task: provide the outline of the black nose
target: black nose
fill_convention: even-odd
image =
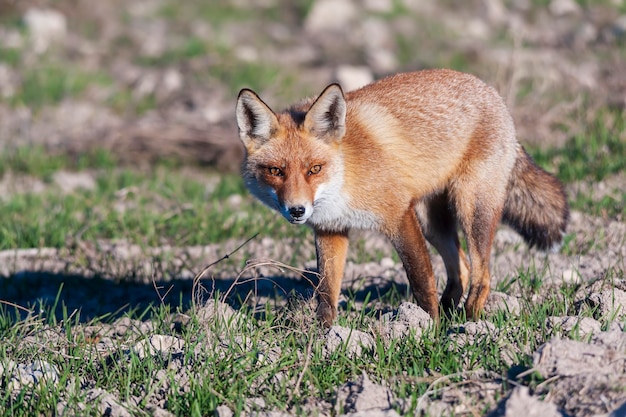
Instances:
[[[303,206],[295,206],[290,208],[289,209],[289,213],[293,218],[297,219],[302,217],[305,213],[305,207]]]

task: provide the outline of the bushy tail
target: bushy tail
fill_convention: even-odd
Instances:
[[[517,231],[531,247],[535,246],[543,250],[552,249],[560,244],[569,219],[569,209],[563,186],[555,177],[537,166],[524,149],[519,145],[517,158],[510,178],[508,194],[503,215],[503,221]]]

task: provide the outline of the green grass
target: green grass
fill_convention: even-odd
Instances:
[[[275,5],[260,7],[240,7],[227,0],[216,0],[209,2],[189,2],[184,4],[171,1],[164,2],[157,12],[157,16],[178,22],[185,22],[198,17],[209,23],[214,27],[220,29],[226,24],[237,23],[244,23],[253,21],[278,22],[287,19],[295,19],[302,21],[312,6],[313,0],[299,0],[295,2],[280,1]]]
[[[22,75],[23,79],[16,93],[11,99],[12,105],[23,105],[34,109],[38,109],[46,105],[57,104],[67,97],[74,97],[79,95],[91,84],[99,84],[103,85],[112,83],[110,78],[103,74],[82,71],[72,67],[68,67],[56,64],[42,64],[42,65],[26,69]]]
[[[119,114],[130,115],[141,115],[157,107],[157,101],[155,95],[151,93],[141,97],[135,97],[130,89],[121,89],[114,92],[106,101],[109,106]]]
[[[78,236],[82,239],[124,239],[141,245],[152,246],[163,244],[186,245],[204,244],[248,237],[258,232],[272,236],[289,236],[310,239],[311,235],[307,229],[290,226],[279,216],[252,199],[245,190],[238,175],[222,176],[207,174],[206,179],[190,178],[165,164],[143,172],[129,168],[116,168],[115,158],[106,151],[95,151],[86,155],[52,155],[41,147],[21,147],[8,150],[0,154],[0,179],[8,172],[37,178],[49,185],[43,192],[18,193],[3,198],[0,214],[0,249],[27,247],[63,247],[70,240]],[[600,114],[584,133],[574,137],[562,148],[545,150],[537,149],[530,151],[537,162],[556,174],[564,182],[585,181],[591,184],[626,170],[626,145],[622,137],[625,126],[623,113],[606,112]],[[609,217],[626,216],[626,191],[618,190],[597,202],[584,192],[570,196],[573,208]],[[53,176],[59,169],[80,170],[89,169],[94,172],[97,186],[92,190],[79,190],[68,195],[61,195],[54,185]],[[231,207],[226,201],[227,197],[235,194],[242,195],[244,200],[238,207]],[[364,254],[356,241],[357,252],[370,259],[373,254]],[[235,83],[244,78],[231,73]]]
[[[21,62],[21,58],[22,54],[20,50],[16,48],[10,48],[0,47],[0,63],[5,63],[10,66],[14,67],[18,66]]]
[[[202,83],[219,82],[228,87],[229,92],[235,95],[243,86],[261,90],[272,85],[281,85],[280,94],[289,99],[298,98],[308,91],[301,91],[295,96],[291,90],[295,83],[292,73],[276,63],[261,60],[257,62],[243,62],[235,56],[232,45],[218,34],[221,27],[232,23],[243,24],[256,21],[262,17],[270,21],[279,21],[285,18],[302,20],[312,4],[311,0],[302,1],[288,7],[248,8],[233,6],[231,2],[219,0],[210,2],[194,2],[183,5],[166,1],[155,16],[168,20],[182,40],[178,43],[172,42],[161,55],[153,56],[144,56],[131,50],[134,45],[131,39],[123,34],[115,41],[120,53],[132,53],[134,62],[140,65],[158,68],[172,66],[185,68],[187,76]],[[73,58],[58,63],[53,56],[43,55],[35,65],[27,65],[20,73],[21,82],[13,96],[8,99],[13,106],[24,106],[36,110],[59,103],[66,98],[79,97],[93,84],[110,88],[111,94],[104,99],[104,104],[122,114],[140,115],[157,107],[159,103],[154,95],[138,98],[134,96],[127,86],[117,86],[114,79],[105,71],[86,71],[75,65]],[[190,32],[188,21],[202,19],[216,29],[216,35],[206,40]],[[22,65],[22,50],[10,48],[0,48],[0,61],[14,67]],[[85,21],[80,24],[82,32],[87,33],[90,38],[98,36],[94,22]],[[121,12],[120,19],[130,21],[125,12]]]
[[[182,171],[173,169],[166,163],[144,170],[116,167],[115,157],[107,151],[97,150],[89,154],[72,156],[51,154],[41,147],[11,149],[0,155],[0,180],[10,172],[15,176],[27,176],[41,180],[46,185],[43,191],[31,192],[19,192],[3,196],[0,202],[0,250],[36,247],[64,247],[72,240],[121,239],[145,246],[168,244],[179,246],[200,245],[250,237],[256,234],[275,236],[312,238],[309,228],[293,226],[252,198],[247,192],[238,174],[222,175],[208,172],[203,176],[190,177]],[[90,190],[80,189],[66,195],[60,193],[54,182],[54,173],[60,170],[89,170],[95,178],[96,186]],[[228,196],[241,195],[243,200],[235,206],[228,202]]]
[[[533,155],[536,161],[541,165],[555,168],[559,178],[567,183],[577,180],[588,179],[599,181],[610,175],[626,171],[626,142],[623,135],[626,130],[626,117],[622,111],[607,111],[599,113],[596,120],[589,125],[584,132],[573,137],[561,148],[542,150],[534,150]]]
[[[113,337],[111,352],[97,352],[85,326],[106,327],[115,317],[102,317],[85,323],[57,300],[33,306],[29,318],[12,306],[0,302],[0,363],[43,360],[56,366],[60,382],[24,388],[16,393],[0,389],[0,409],[5,415],[53,415],[60,400],[77,413],[98,414],[98,403],[85,399],[85,387],[113,393],[120,401],[140,404],[129,408],[136,412],[146,408],[152,396],[165,390],[167,409],[176,415],[211,415],[219,405],[226,405],[238,415],[248,408],[247,398],[264,398],[265,408],[305,413],[307,399],[315,398],[332,403],[338,387],[366,372],[374,382],[386,381],[396,397],[405,400],[412,414],[424,395],[437,397],[444,390],[483,372],[503,381],[498,395],[503,396],[511,389],[506,379],[532,386],[543,382],[534,376],[517,381],[510,375],[511,369],[524,370],[532,366],[532,352],[543,343],[564,331],[546,326],[549,316],[573,315],[576,310],[577,286],[567,285],[545,291],[544,270],[532,266],[498,285],[498,290],[520,294],[523,306],[519,317],[497,311],[487,318],[498,331],[477,337],[472,344],[464,343],[461,328],[465,318],[457,316],[418,335],[386,342],[376,330],[381,306],[396,306],[411,296],[394,288],[379,298],[375,294],[356,301],[359,284],[344,293],[348,299],[336,323],[373,335],[376,346],[355,359],[343,348],[329,355],[324,353],[323,329],[319,328],[310,305],[304,302],[288,308],[267,306],[262,314],[242,306],[238,323],[229,325],[222,320],[202,321],[194,308],[186,312],[192,319],[176,332],[171,325],[172,306],[157,304],[143,311],[130,310],[128,317],[153,321],[155,330],[150,333],[177,336],[186,343],[182,354],[142,358],[130,348],[150,334],[126,334]],[[248,196],[238,175],[191,174],[164,164],[146,170],[118,167],[114,157],[102,151],[80,157],[50,156],[43,148],[17,149],[0,156],[1,172],[31,176],[43,180],[48,186],[43,192],[6,195],[0,207],[0,249],[49,246],[64,247],[69,240],[123,239],[145,246],[168,244],[176,246],[212,243],[260,234],[311,240],[309,229],[291,226],[277,215]],[[534,152],[539,162],[548,168],[556,168],[565,181],[596,180],[598,174],[584,166],[586,147],[620,149],[614,138],[617,127],[592,126],[593,144],[573,137],[570,148]],[[60,169],[89,170],[95,174],[96,188],[63,195],[54,186],[54,173]],[[38,343],[24,342],[45,334],[54,334],[57,340],[45,349]],[[609,166],[618,166],[619,160],[610,152],[601,153]],[[365,257],[363,243],[356,242],[357,260],[371,260]],[[233,207],[230,196],[242,195],[242,202]],[[9,376],[0,377],[0,387],[8,387]],[[566,158],[579,168],[567,172]],[[564,336],[580,339],[576,328]],[[593,317],[593,311],[583,310],[580,317]],[[190,380],[186,390],[180,390],[181,382]],[[616,168],[609,168],[604,175],[613,175]],[[503,348],[510,352],[509,357],[502,356]]]
[[[150,334],[166,334],[180,338],[185,344],[182,354],[141,358],[131,347],[150,335],[132,332],[112,337],[113,347],[105,353],[98,353],[85,329],[104,328],[111,319],[98,319],[82,325],[78,315],[70,315],[66,310],[60,321],[47,312],[56,306],[40,305],[40,316],[19,320],[8,306],[0,305],[0,334],[4,342],[0,347],[0,364],[11,360],[24,363],[41,360],[54,365],[59,375],[59,382],[24,388],[17,396],[6,390],[0,394],[0,408],[10,415],[47,415],[56,409],[56,404],[63,399],[71,408],[85,402],[83,391],[90,388],[103,389],[125,402],[139,401],[140,410],[148,404],[151,396],[165,389],[167,409],[177,415],[209,415],[220,405],[227,405],[238,415],[243,411],[249,398],[264,398],[265,409],[303,410],[307,399],[316,398],[332,403],[337,387],[366,373],[374,382],[389,381],[389,386],[397,398],[406,400],[412,413],[423,395],[439,395],[426,392],[438,380],[442,388],[466,381],[471,374],[488,373],[506,379],[512,362],[518,369],[528,369],[532,364],[531,352],[561,331],[545,326],[548,316],[568,314],[576,293],[567,285],[539,302],[528,303],[517,317],[499,311],[489,318],[497,332],[476,337],[472,343],[462,343],[461,316],[425,330],[421,336],[412,335],[386,342],[376,331],[376,313],[341,311],[339,324],[371,334],[376,346],[358,357],[351,356],[344,347],[325,355],[323,331],[311,317],[313,313],[308,304],[291,309],[266,309],[263,320],[256,318],[253,311],[243,308],[232,322],[217,318],[205,322],[196,315],[196,310],[187,311],[191,320],[176,333],[170,325],[172,310],[159,304],[148,311],[128,313],[132,317],[145,320],[147,315],[151,316],[155,330]],[[46,350],[33,340],[46,334],[58,336]],[[507,382],[502,382],[501,397],[511,388]],[[534,384],[542,381],[524,379],[515,383]],[[190,381],[186,390],[180,390],[181,381]],[[508,360],[502,354],[503,348],[512,352]],[[3,387],[10,382],[5,374],[0,383]],[[96,404],[83,404],[87,410],[95,410]],[[578,338],[576,328],[567,337]],[[165,378],[169,383],[164,385],[158,378]]]
[[[139,172],[129,169],[102,169],[96,175],[96,188],[92,190],[80,190],[64,196],[53,186],[40,193],[15,194],[2,203],[0,214],[0,250],[29,247],[64,247],[69,240],[78,238],[89,241],[100,239],[122,239],[145,246],[157,246],[165,243],[179,246],[208,244],[274,230],[285,231],[289,234],[301,235],[307,233],[305,228],[291,227],[276,215],[248,197],[239,207],[232,207],[224,200],[231,195],[244,193],[242,182],[237,175],[225,176],[207,175],[206,182],[190,179],[181,174],[173,174],[164,168],[157,168],[151,171]]]
[[[209,2],[193,2],[182,4],[169,1],[164,3],[156,13],[158,17],[167,19],[180,33],[184,40],[175,45],[170,45],[162,54],[155,56],[136,56],[135,61],[140,65],[153,67],[182,66],[187,69],[188,76],[204,82],[218,82],[227,87],[230,94],[235,96],[241,88],[246,87],[261,91],[270,86],[277,86],[279,96],[288,99],[299,99],[308,92],[301,89],[297,95],[292,91],[295,83],[294,72],[283,66],[263,58],[262,52],[259,60],[242,61],[236,54],[229,36],[222,34],[222,28],[226,27],[226,34],[231,25],[237,25],[254,27],[257,21],[277,22],[291,20],[302,21],[313,3],[309,0],[299,1],[292,4],[279,4],[275,6],[255,8],[239,7],[228,1],[219,0]],[[216,34],[207,39],[189,32],[188,21],[198,19],[209,24]],[[263,51],[265,47],[264,42],[271,42],[264,34],[253,41],[250,47]]]
[[[51,153],[41,146],[32,146],[30,147],[16,147],[7,149],[2,153],[0,153],[0,180],[7,172],[11,172],[16,175],[25,175],[37,178],[46,182],[50,182],[52,175],[61,169],[72,170],[99,169],[112,169],[116,164],[115,157],[108,151],[101,149],[96,149],[88,153],[73,155]]]
[[[142,65],[149,66],[154,66],[161,67],[169,65],[177,64],[185,60],[203,56],[208,52],[207,44],[202,40],[196,37],[190,37],[179,47],[168,50],[162,54],[157,56],[141,56],[137,57],[137,62]]]
[[[60,62],[52,56],[44,55],[38,59],[38,65],[29,65],[19,72],[21,81],[17,86],[15,93],[7,100],[12,106],[24,106],[36,111],[48,106],[54,106],[66,99],[80,97],[92,86],[96,86],[111,90],[108,96],[103,100],[105,105],[120,113],[139,115],[157,107],[157,100],[153,93],[139,98],[134,97],[131,90],[126,86],[116,86],[113,78],[104,71],[92,70],[85,70],[73,65],[71,61]],[[163,66],[167,64],[178,63],[181,59],[203,55],[206,51],[200,40],[191,37],[180,50],[169,51],[161,57],[151,58],[144,58],[147,64]],[[0,63],[4,62],[16,68],[22,64],[22,51],[18,49],[6,48],[0,48]]]
[[[615,175],[623,174],[626,170],[626,138],[624,134],[626,130],[626,116],[622,110],[603,110],[598,113],[594,121],[588,125],[585,130],[569,139],[565,145],[559,148],[545,149],[531,149],[530,152],[537,163],[555,174],[565,183],[584,182],[588,184],[587,188],[591,191],[596,183]],[[613,218],[619,216],[626,219],[626,189],[616,189],[614,195],[608,195],[597,201],[588,193],[577,193],[569,198],[573,208],[596,215]]]
[[[160,17],[176,20],[199,16],[212,24],[217,25],[223,24],[224,22],[243,21],[252,19],[257,11],[249,9],[233,6],[230,2],[222,0],[218,0],[211,2],[195,2],[182,7],[180,3],[172,2],[168,2],[164,3],[157,13]]]
[[[211,56],[214,60],[219,61],[221,65],[210,65],[207,73],[198,73],[193,75],[199,79],[211,78],[218,81],[227,87],[230,93],[235,96],[240,89],[244,87],[260,90],[272,85],[280,86],[281,96],[292,98],[293,93],[289,94],[295,82],[293,75],[283,67],[274,63],[261,60],[253,62],[243,62],[233,55],[232,48],[216,43],[208,45],[201,40],[193,37],[180,47],[169,50],[158,56],[152,57],[141,56],[136,59],[140,65],[161,67],[168,65],[178,65],[182,62],[188,62],[196,58]],[[123,101],[123,95],[114,99],[114,107],[120,107],[115,105],[115,101]]]
[[[4,197],[0,214],[0,249],[27,247],[62,247],[77,236],[84,240],[103,239],[124,239],[144,246],[154,246],[166,243],[180,246],[212,243],[249,237],[258,232],[272,236],[287,236],[311,239],[309,229],[290,226],[279,216],[252,199],[245,190],[238,175],[207,174],[205,178],[189,178],[166,163],[145,171],[128,168],[116,168],[115,158],[107,151],[97,151],[84,155],[52,155],[42,147],[17,147],[0,153],[0,179],[8,172],[38,178],[48,185],[43,192],[18,193]],[[626,125],[623,113],[604,111],[582,134],[575,136],[562,148],[530,150],[537,163],[556,174],[564,182],[582,181],[591,184],[626,171],[626,146],[622,136]],[[608,217],[626,216],[626,191],[617,190],[598,201],[582,191],[570,196],[573,208]],[[61,169],[78,170],[90,169],[94,174],[97,186],[92,190],[80,190],[63,196],[54,185],[54,173]],[[243,195],[243,203],[233,207],[225,200],[233,194]],[[374,254],[365,254],[356,241],[357,260],[371,259]],[[247,77],[232,73],[234,83]]]
[[[222,60],[223,65],[212,67],[210,70],[210,75],[222,81],[233,95],[237,93],[241,88],[250,88],[256,91],[261,91],[269,85],[275,85],[280,86],[280,90],[281,96],[289,96],[285,93],[293,86],[294,80],[285,70],[278,65],[269,63],[254,62],[248,63],[242,63],[227,56],[225,52],[221,52]]]

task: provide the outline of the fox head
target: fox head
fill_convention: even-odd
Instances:
[[[252,90],[244,89],[239,93],[236,109],[236,115],[240,138],[247,149],[242,171],[246,185],[251,192],[265,204],[281,213],[288,221],[295,224],[314,223],[316,217],[322,216],[343,183],[343,162],[338,149],[346,131],[346,119],[347,105],[342,89],[338,84],[330,84],[315,100],[279,113],[273,112]]]

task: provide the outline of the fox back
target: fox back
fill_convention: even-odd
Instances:
[[[317,99],[310,99],[276,114],[250,90],[241,90],[237,110],[241,138],[247,150],[242,174],[250,191],[268,206],[278,211],[289,221],[296,224],[307,223],[314,227],[326,229],[358,228],[390,231],[395,227],[394,214],[405,210],[412,201],[444,188],[457,176],[462,175],[463,159],[470,157],[482,159],[500,173],[511,171],[515,160],[516,146],[513,124],[496,92],[472,76],[450,71],[433,71],[397,75],[344,95],[338,84],[329,85]],[[490,129],[498,130],[500,141],[487,140],[476,134],[488,121]],[[508,180],[504,174],[498,188],[505,189]]]

